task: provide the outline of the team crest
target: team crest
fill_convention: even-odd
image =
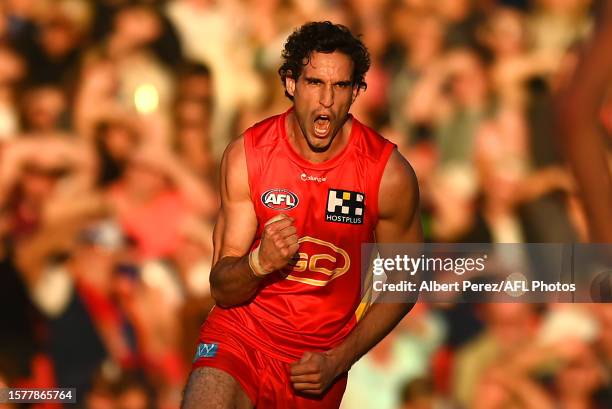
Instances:
[[[329,189],[328,192],[327,204],[325,216],[325,220],[329,222],[333,222],[349,224],[363,224],[364,212],[365,204],[364,206],[365,195],[364,193],[335,189]]]

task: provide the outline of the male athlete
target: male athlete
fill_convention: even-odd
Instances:
[[[283,53],[284,63],[278,71],[293,106],[289,111],[256,124],[228,146],[221,164],[222,209],[214,234],[215,256],[210,278],[212,294],[217,304],[202,327],[192,372],[184,396],[183,409],[241,408],[338,408],[344,392],[349,368],[393,329],[410,309],[410,304],[373,304],[361,318],[356,312],[361,298],[361,244],[365,242],[392,243],[422,241],[418,209],[418,188],[414,172],[392,144],[351,116],[349,110],[361,89],[366,87],[364,76],[370,64],[366,47],[343,26],[325,22],[305,24],[288,37]]]

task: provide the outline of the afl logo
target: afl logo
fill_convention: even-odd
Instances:
[[[296,194],[285,189],[270,189],[263,193],[261,197],[261,200],[264,205],[270,209],[287,211],[292,209],[298,206],[299,200]]]

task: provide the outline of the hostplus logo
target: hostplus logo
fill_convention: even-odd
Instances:
[[[335,189],[328,189],[328,197],[325,215],[325,220],[329,222],[333,222],[349,224],[363,224],[364,210],[365,207],[364,202],[365,197],[364,193]]]

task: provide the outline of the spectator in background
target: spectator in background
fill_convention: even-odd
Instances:
[[[246,22],[251,43],[255,50],[255,57],[258,69],[267,72],[275,72],[280,60],[278,52],[291,29],[307,19],[306,14],[315,13],[320,6],[317,2],[290,3],[277,0],[247,0],[246,4],[252,17]],[[330,14],[339,9],[340,14],[331,19],[340,23],[346,23],[342,17],[346,15],[345,10],[347,6],[330,4]],[[315,10],[301,10],[302,7]]]
[[[479,380],[489,366],[499,358],[521,351],[524,346],[529,345],[535,334],[537,322],[537,316],[532,305],[524,304],[497,304],[482,305],[481,310],[486,326],[485,330],[477,337],[458,352],[456,359],[454,378],[453,398],[463,407],[470,408],[480,401],[476,389]]]
[[[577,351],[562,364],[562,366],[556,374],[553,388],[550,394],[553,402],[553,406],[576,407],[590,407],[598,409],[602,409],[609,406],[612,400],[612,386],[610,382],[610,374],[606,372],[594,350],[588,345],[577,345]]]
[[[105,97],[114,92],[123,107],[131,114],[136,114],[147,119],[141,121],[147,140],[155,144],[167,146],[171,133],[171,109],[173,98],[173,78],[169,68],[155,51],[152,46],[164,35],[166,27],[162,18],[157,9],[146,4],[135,3],[126,5],[115,12],[113,29],[99,46],[97,52],[91,57],[106,58],[110,60],[116,73],[116,83],[100,81],[99,89]],[[117,89],[112,88],[116,84]]]
[[[402,58],[391,80],[389,91],[390,117],[392,127],[405,135],[406,142],[417,143],[417,132],[416,128],[419,124],[418,118],[415,120],[406,114],[406,106],[412,97],[412,90],[430,66],[436,62],[441,56],[443,45],[444,26],[440,18],[430,13],[413,14],[404,9],[399,11],[395,22],[399,45],[402,49]]]
[[[351,378],[348,382],[346,391],[340,409],[359,409],[365,407],[375,407],[381,409],[394,409],[398,407],[402,385],[413,380],[425,376],[429,370],[429,364],[432,354],[440,344],[444,335],[444,328],[433,312],[424,304],[418,304],[412,312],[416,315],[410,319],[406,319],[367,355],[355,364],[351,370]]]
[[[154,147],[145,147],[140,149],[131,156],[123,176],[115,185],[111,187],[109,192],[124,232],[134,238],[142,258],[157,258],[171,255],[179,248],[181,243],[179,226],[191,215],[210,219],[216,212],[218,200],[210,187],[203,184],[178,162],[173,153]]]
[[[129,372],[120,375],[114,378],[101,372],[97,375],[92,388],[85,397],[86,405],[87,409],[109,409],[113,408],[122,409],[152,409],[160,407],[156,401],[157,396],[153,385],[148,380],[137,372]]]
[[[213,103],[214,89],[210,69],[205,65],[195,62],[190,63],[185,63],[182,67],[177,80],[177,85],[178,95],[188,99],[194,99],[206,105],[206,108],[211,109]]]
[[[38,231],[32,239],[20,245],[17,251],[17,263],[35,304],[46,317],[48,332],[45,350],[54,364],[56,384],[61,387],[78,387],[85,391],[89,389],[92,376],[102,363],[110,356],[113,363],[127,365],[133,364],[133,358],[125,332],[121,330],[123,317],[111,301],[112,275],[119,245],[113,234],[92,230],[77,238],[82,222],[72,222]],[[67,252],[71,255],[66,262],[52,262]]]
[[[26,134],[30,136],[43,136],[58,135],[67,131],[67,100],[64,91],[61,87],[53,85],[41,85],[28,88],[23,93],[21,102],[22,122],[21,127]]]
[[[10,239],[9,232],[9,221],[5,213],[0,209],[0,288],[2,292],[0,299],[0,324],[3,328],[0,340],[0,379],[4,378],[7,383],[11,385],[20,380],[26,379],[32,376],[33,365],[31,365],[41,347],[42,341],[36,334],[36,328],[40,321],[40,317],[31,300],[22,278],[14,262],[12,249],[9,243]]]
[[[104,121],[128,120],[128,108],[121,102],[119,94],[119,79],[116,67],[112,61],[108,59],[91,58],[83,63],[75,93],[72,123],[78,136],[90,142],[94,137],[96,128]]]
[[[118,227],[111,222],[85,224],[74,222],[37,235],[18,249],[18,264],[34,301],[47,318],[48,332],[47,351],[54,364],[57,386],[76,387],[83,391],[89,390],[93,376],[102,366],[115,371],[142,370],[165,393],[174,394],[182,381],[183,368],[180,359],[180,335],[177,308],[177,299],[172,292],[172,278],[167,276],[165,271],[153,271],[139,262],[136,250],[124,245]],[[65,261],[52,261],[67,251],[70,257]]]
[[[518,11],[508,8],[497,8],[491,14],[479,30],[479,39],[492,55],[491,77],[493,85],[498,92],[501,104],[508,109],[523,109],[527,101],[526,96],[528,81],[533,78],[548,78],[558,67],[561,55],[555,50],[531,50],[524,15]]]
[[[448,404],[444,399],[437,395],[431,380],[426,378],[416,378],[404,384],[401,390],[400,397],[400,404],[397,409],[450,409],[456,406]]]
[[[46,2],[41,2],[14,0],[9,0],[3,3],[5,22],[6,26],[4,39],[17,49],[23,54],[28,50],[32,49],[37,28],[38,20],[43,13],[42,10]]]
[[[106,187],[120,180],[128,164],[131,155],[138,145],[138,131],[134,129],[133,124],[124,121],[117,120],[100,122],[95,132],[94,141],[97,157],[98,174],[97,181],[99,187]]]
[[[74,70],[83,50],[82,45],[86,33],[82,32],[77,22],[73,20],[66,10],[62,10],[62,4],[65,5],[69,2],[64,0],[50,5],[52,10],[39,27],[32,40],[32,46],[25,50],[25,55],[31,70],[29,74],[29,80],[34,84],[50,84],[59,85],[68,83],[70,76],[74,75]],[[87,7],[85,2],[72,2],[77,6]]]
[[[388,68],[385,62],[385,57],[387,53],[389,44],[389,33],[383,29],[385,25],[385,17],[382,10],[369,13],[360,20],[360,30],[363,34],[363,39],[369,44],[369,48],[371,61],[371,67],[366,76],[366,81],[368,85],[368,92],[362,94],[362,98],[357,99],[352,108],[354,115],[362,119],[362,123],[378,128],[383,124],[389,122],[388,107],[388,91],[390,78]],[[364,7],[359,7],[358,10],[365,14],[366,12]]]
[[[185,50],[185,54],[190,60],[203,63],[210,67],[213,77],[215,93],[212,132],[213,137],[212,144],[215,157],[219,159],[231,136],[242,131],[233,129],[232,122],[241,108],[252,106],[261,98],[263,89],[260,80],[250,68],[252,56],[250,51],[243,39],[247,37],[248,26],[245,22],[248,20],[245,5],[238,2],[222,2],[203,0],[178,0],[167,3],[166,13],[176,27]],[[208,41],[202,42],[203,37]],[[234,80],[240,78],[239,82]]]
[[[535,101],[534,94],[545,92],[538,89],[546,89],[560,63],[560,56],[555,50],[538,50],[532,51],[528,48],[527,33],[523,15],[514,10],[499,8],[489,18],[481,30],[481,40],[491,51],[494,59],[491,69],[492,80],[499,96],[499,109],[495,116],[484,123],[477,136],[477,150],[475,160],[478,166],[501,167],[500,174],[514,175],[515,187],[509,190],[532,190],[528,197],[517,197],[516,212],[521,217],[524,231],[516,233],[514,240],[536,242],[573,241],[576,237],[569,222],[563,192],[572,188],[569,179],[560,166],[543,168],[542,157],[529,152],[530,147],[546,145],[547,156],[554,156],[555,148],[551,146],[552,140],[551,117],[545,113],[550,109],[547,105],[534,106],[528,101]],[[553,216],[560,221],[553,225],[541,222],[543,215]],[[485,178],[495,173],[490,169],[481,171]],[[535,127],[539,124],[547,124],[549,130]],[[500,192],[505,184],[500,184],[493,189]],[[543,121],[537,115],[546,115],[549,121]],[[507,183],[513,178],[506,178]]]
[[[100,207],[99,195],[91,190],[93,175],[93,165],[92,156],[85,146],[66,140],[50,137],[19,140],[4,148],[0,165],[0,208],[4,208],[8,218],[13,240],[17,241],[43,227],[62,223],[64,218],[76,214],[81,216],[97,212]]]
[[[139,377],[125,377],[117,382],[116,402],[118,409],[153,409],[155,406],[155,392],[151,385],[146,382],[146,380]]]
[[[568,337],[557,344],[540,349],[536,346],[532,346],[520,355],[516,355],[497,365],[493,366],[481,380],[477,392],[480,398],[476,402],[473,408],[480,409],[504,408],[509,405],[522,409],[534,408],[551,409],[556,407],[573,408],[592,408],[596,409],[609,407],[611,387],[609,378],[590,345],[572,337]],[[550,381],[546,381],[548,371]],[[554,368],[551,374],[550,367]]]
[[[192,324],[203,322],[214,304],[210,291],[209,276],[212,265],[213,250],[212,245],[212,226],[206,224],[193,219],[190,219],[182,226],[183,244],[174,255],[170,261],[170,267],[180,279],[183,302],[180,313],[182,325],[181,343],[185,362],[190,362],[193,357],[193,346],[199,336],[199,326]]]
[[[471,0],[444,0],[436,3],[434,7],[436,12],[447,24],[445,43],[449,48],[476,48],[477,43],[476,38],[476,30],[480,17]]]
[[[215,162],[211,148],[211,143],[209,130],[210,126],[209,117],[202,105],[196,101],[183,100],[178,102],[177,110],[179,110],[183,120],[177,127],[175,137],[175,142],[176,152],[182,163],[186,165],[193,174],[201,178],[212,182]]]
[[[407,113],[414,121],[426,124],[434,130],[435,139],[439,153],[439,165],[444,166],[450,163],[470,164],[473,153],[474,143],[476,132],[482,120],[491,115],[492,109],[487,78],[485,74],[485,68],[479,56],[468,48],[450,52],[440,61],[430,67],[426,75],[415,87]]]
[[[560,54],[577,41],[585,37],[590,25],[590,22],[588,17],[589,7],[592,2],[588,0],[537,0],[528,21],[529,30],[533,39],[535,51],[551,51]]]
[[[176,128],[174,138],[175,148],[180,159],[194,174],[212,181],[214,169],[214,159],[210,132],[213,107],[213,90],[210,70],[206,66],[196,63],[188,63],[182,69],[177,80],[177,93],[175,107],[175,119]]]
[[[591,0],[463,0],[255,1],[174,0],[164,1],[99,0],[0,0],[0,325],[0,376],[10,386],[54,386],[53,379],[95,385],[86,403],[95,409],[160,407],[176,409],[199,326],[211,307],[208,278],[212,256],[210,216],[215,213],[218,200],[213,192],[216,162],[231,136],[240,133],[247,125],[288,107],[276,74],[282,42],[292,28],[310,20],[333,20],[361,32],[376,61],[360,113],[396,144],[418,173],[423,206],[429,213],[425,226],[429,240],[443,242],[568,242],[605,236],[605,216],[587,232],[581,191],[601,201],[605,186],[583,176],[578,191],[555,147],[559,132],[553,126],[553,94],[565,89],[573,74],[574,91],[596,88],[592,102],[579,105],[580,93],[564,94],[568,104],[562,118],[584,121],[586,132],[573,130],[582,149],[593,139],[601,142],[597,155],[572,148],[571,155],[582,154],[589,166],[611,163],[608,142],[612,125],[608,78],[574,70],[594,15]],[[431,306],[431,316],[443,315],[447,335],[415,361],[405,351],[417,345],[415,332],[398,332],[393,342],[355,366],[389,375],[428,375],[406,385],[406,407],[437,407],[452,398],[448,384],[454,369],[458,401],[465,406],[476,389],[483,407],[584,404],[609,408],[612,353],[610,310],[603,305],[589,307],[570,328],[595,322],[600,329],[592,338],[543,353],[532,324],[537,318],[533,310],[525,307],[457,305]],[[103,217],[123,239],[109,252],[97,223]],[[142,379],[127,382],[131,375],[116,371],[122,365],[98,365],[105,361],[130,361]],[[526,365],[508,339],[542,355]],[[592,68],[606,69],[607,43],[603,40]],[[81,363],[64,357],[75,341],[74,354],[84,353]],[[475,317],[474,308],[484,310],[485,331],[476,335],[483,324]],[[545,326],[556,306],[542,305]],[[104,371],[102,387],[89,376]],[[600,139],[584,138],[595,125]],[[130,386],[122,393],[116,385],[124,382]],[[53,369],[45,350],[58,363]]]
[[[17,86],[24,78],[26,74],[26,66],[24,62],[14,50],[0,41],[0,144],[16,135],[20,129],[17,99]]]
[[[430,194],[429,198],[432,206],[433,218],[431,225],[431,237],[437,242],[465,242],[469,243],[490,242],[491,238],[477,206],[478,182],[472,168],[458,165],[438,169],[434,174],[429,189]]]

